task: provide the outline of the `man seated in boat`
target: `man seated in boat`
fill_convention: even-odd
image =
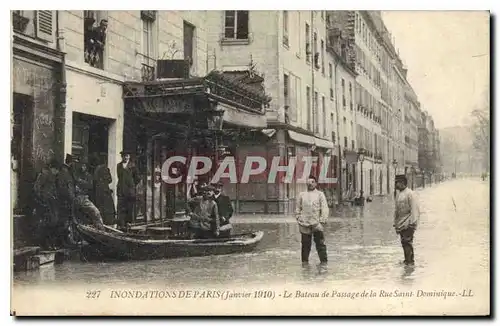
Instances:
[[[190,224],[193,234],[197,238],[214,238],[219,236],[220,232],[220,219],[217,204],[214,199],[214,188],[210,186],[206,186],[200,189],[200,196],[197,196],[188,200],[188,212],[191,217]]]
[[[223,183],[219,181],[212,186],[216,189],[215,190],[214,198],[217,205],[220,218],[220,224],[221,226],[220,231],[220,235],[224,237],[229,237],[231,232],[232,227],[229,220],[233,216],[234,210],[229,197],[223,193]]]
[[[93,188],[92,176],[87,171],[87,161],[83,160],[78,163],[78,168],[74,174],[74,178],[75,182],[74,187],[74,192],[75,196],[74,201],[74,206],[75,212],[79,218],[77,218],[81,223],[86,224],[92,223],[98,230],[105,230],[102,217],[100,212],[94,204],[89,198],[89,196]]]

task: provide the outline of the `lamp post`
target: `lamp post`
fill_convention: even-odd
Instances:
[[[364,200],[365,202],[364,195],[364,190],[363,184],[364,186],[363,171],[363,166],[364,156],[365,152],[363,148],[360,148],[358,151],[358,160],[360,161],[361,165],[360,167],[361,171],[360,179],[361,183],[360,192],[359,203],[360,201],[360,206],[364,206]]]
[[[392,163],[394,167],[394,180],[396,180],[396,171],[398,164],[397,160],[395,159],[393,159]],[[396,196],[396,192],[395,181],[394,184],[394,197]]]
[[[415,168],[413,165],[411,169],[412,171],[412,190],[414,189],[414,185],[415,173]]]
[[[224,122],[223,118],[225,110],[221,109],[217,106],[217,102],[211,100],[209,104],[212,110],[208,111],[207,122],[208,130],[213,132],[214,140],[213,149],[214,147],[214,166],[216,170],[218,168],[219,160],[219,154],[220,146],[222,142],[220,138],[221,138],[223,126],[223,122]]]

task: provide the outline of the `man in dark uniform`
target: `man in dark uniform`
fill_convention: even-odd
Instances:
[[[118,222],[120,227],[125,228],[127,224],[133,222],[133,218],[136,198],[136,186],[139,182],[139,180],[136,169],[130,161],[131,157],[131,151],[123,151],[120,153],[122,156],[122,161],[117,166],[117,173],[118,181],[117,185],[118,211]]]
[[[223,194],[223,182],[218,182],[213,185],[215,191],[214,198],[218,206],[218,210],[221,220],[221,227],[229,223],[229,219],[233,216],[234,210],[230,199],[228,195]]]
[[[101,162],[97,162],[97,166],[94,170],[93,178],[94,182],[94,197],[93,201],[94,203],[101,213],[103,220],[106,225],[114,225],[115,223],[116,213],[113,196],[113,191],[109,187],[112,181],[112,177],[109,169],[107,165],[107,157],[105,152],[100,158]]]
[[[71,154],[67,154],[64,163],[61,167],[56,179],[56,183],[59,205],[59,217],[61,220],[58,236],[65,244],[69,239],[69,230],[68,228],[73,215],[72,213],[73,203],[75,199],[75,182],[73,172],[73,158]]]
[[[53,159],[47,166],[42,168],[42,170],[37,177],[34,187],[36,206],[36,213],[38,230],[39,244],[45,249],[49,249],[57,247],[62,247],[63,244],[57,236],[60,228],[61,227],[58,212],[59,214],[57,195],[56,180],[60,167],[60,163]]]

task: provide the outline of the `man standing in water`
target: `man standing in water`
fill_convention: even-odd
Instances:
[[[308,266],[312,240],[313,237],[320,261],[320,266],[326,267],[327,263],[327,250],[324,235],[324,224],[326,224],[329,214],[328,204],[324,193],[316,189],[317,181],[314,176],[309,176],[307,183],[308,190],[299,194],[296,207],[296,217],[301,235],[301,254],[302,264],[304,267]]]
[[[404,263],[408,266],[414,266],[414,258],[413,241],[414,233],[417,227],[419,220],[419,210],[416,196],[412,190],[407,187],[407,179],[405,175],[397,175],[395,179],[395,187],[398,192],[395,201],[394,225],[396,232],[400,236],[405,258]]]

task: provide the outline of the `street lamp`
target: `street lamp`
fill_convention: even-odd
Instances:
[[[364,196],[364,192],[363,187],[364,183],[363,176],[363,166],[364,156],[365,152],[363,148],[359,148],[358,153],[358,160],[360,161],[361,165],[360,170],[361,168],[361,184],[359,202],[360,206],[364,206],[364,200],[365,202]]]
[[[411,167],[412,173],[412,189],[414,189],[414,183],[415,175],[415,171],[416,171],[414,166]]]

